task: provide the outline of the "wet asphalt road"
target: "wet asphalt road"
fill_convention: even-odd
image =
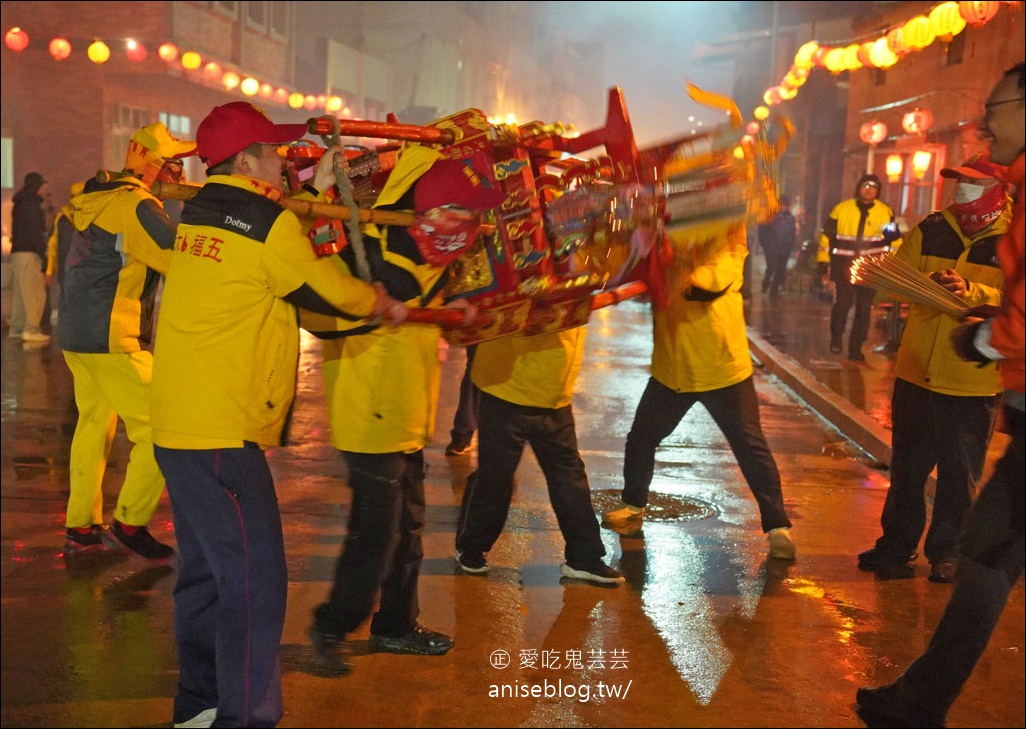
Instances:
[[[796,356],[796,329],[816,347],[809,323],[781,321],[753,332],[753,347],[765,361],[756,376],[764,426],[780,468],[799,556],[793,564],[768,558],[754,502],[722,437],[701,407],[690,414],[660,450],[653,490],[659,509],[636,533],[602,532],[610,562],[628,577],[622,588],[606,589],[559,578],[563,545],[537,464],[526,456],[505,533],[489,556],[493,568],[486,577],[457,574],[452,560],[454,529],[462,489],[477,457],[444,456],[463,360],[462,350],[448,349],[435,440],[428,449],[427,524],[420,596],[423,624],[455,635],[455,650],[441,658],[370,653],[365,627],[354,635],[354,671],[343,679],[320,676],[305,639],[312,608],[326,595],[348,508],[344,467],[328,442],[314,340],[305,338],[301,390],[291,447],[269,452],[282,508],[290,575],[289,602],[282,652],[285,715],[280,726],[695,726],[863,727],[852,708],[856,687],[891,681],[925,647],[951,588],[929,582],[921,559],[914,580],[881,581],[855,568],[855,553],[872,545],[888,481],[881,454],[858,443],[874,437],[858,412],[882,412],[888,392],[886,357],[874,354],[860,371],[824,356],[811,369],[863,374],[862,404],[847,402],[849,437],[807,404],[830,378],[800,373],[768,342],[775,337]],[[5,335],[2,344],[2,726],[168,726],[176,681],[170,595],[175,573],[109,552],[66,559],[61,553],[69,448],[74,419],[70,374],[53,344],[26,350]],[[650,339],[646,305],[633,300],[594,313],[574,407],[597,512],[613,502],[620,484],[624,438],[648,375]],[[1014,727],[1024,726],[1024,590],[1020,580],[988,649],[949,718],[951,726]],[[127,441],[119,430],[105,484],[109,511],[127,460]],[[151,526],[158,538],[174,540],[166,498]],[[820,316],[800,298],[796,316]]]

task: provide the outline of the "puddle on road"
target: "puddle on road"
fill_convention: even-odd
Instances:
[[[705,501],[677,494],[650,492],[644,518],[644,522],[662,522],[695,521],[712,517],[717,514],[716,507]],[[600,514],[606,511],[618,508],[621,504],[621,491],[617,489],[592,491],[592,499],[595,510]]]

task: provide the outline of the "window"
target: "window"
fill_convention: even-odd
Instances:
[[[220,0],[212,3],[213,9],[221,14],[234,19],[238,19],[238,2]]]
[[[953,38],[946,46],[945,52],[946,56],[946,65],[949,66],[961,64],[963,60],[964,56],[967,32],[962,32]]]
[[[13,189],[14,185],[13,168],[13,140],[9,137],[3,137],[0,141],[0,165],[0,186],[4,189]]]
[[[126,153],[131,136],[140,128],[150,123],[151,119],[147,109],[123,104],[119,104],[115,106],[112,128],[112,144],[110,150],[110,156],[105,163],[105,168],[111,171],[120,171],[123,167]]]
[[[271,2],[270,28],[272,35],[276,35],[287,40],[290,36],[290,25],[289,21],[290,15],[290,3],[284,2]]]
[[[246,20],[248,26],[261,29],[266,29],[268,20],[267,13],[267,2],[262,2],[252,1],[246,3]]]

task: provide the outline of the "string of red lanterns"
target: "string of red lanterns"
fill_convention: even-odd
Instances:
[[[303,108],[309,110],[322,109],[347,116],[351,113],[342,96],[322,94],[306,94],[270,84],[232,70],[225,70],[220,62],[211,58],[206,58],[194,51],[181,52],[174,43],[166,42],[157,47],[157,57],[170,66],[176,66],[211,83],[219,83],[228,91],[237,90],[245,96],[256,97],[296,109]],[[21,53],[30,46],[30,34],[16,25],[5,32],[4,37],[5,46],[12,52]],[[94,39],[87,45],[86,54],[90,61],[98,65],[105,63],[111,58],[111,46],[103,40]],[[59,35],[49,42],[47,49],[51,57],[58,62],[66,60],[72,53],[72,42]],[[117,42],[124,45],[126,57],[132,62],[141,63],[150,56],[144,44],[134,39]]]
[[[968,26],[981,27],[993,19],[1002,5],[1021,6],[1021,2],[956,2],[949,0],[933,6],[928,13],[916,16],[891,29],[876,39],[842,45],[823,45],[812,39],[799,48],[789,70],[779,84],[766,89],[762,98],[767,105],[776,105],[795,97],[815,67],[825,68],[834,74],[866,67],[889,68],[909,53],[922,50],[938,39],[948,42]]]

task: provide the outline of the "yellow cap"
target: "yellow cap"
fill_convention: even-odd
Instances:
[[[188,157],[195,154],[196,148],[195,142],[181,140],[173,136],[163,123],[158,122],[144,127],[134,133],[129,143],[126,156],[125,169],[131,170],[141,176],[146,175],[147,168],[155,167],[158,171],[164,159]]]

